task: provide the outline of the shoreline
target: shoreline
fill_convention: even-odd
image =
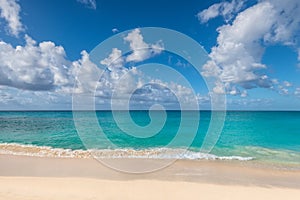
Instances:
[[[28,199],[30,200],[41,199],[134,199],[198,199],[202,197],[205,199],[226,199],[230,200],[241,199],[294,199],[298,199],[300,192],[300,171],[289,171],[270,169],[266,169],[244,164],[240,162],[178,160],[170,166],[156,172],[141,174],[129,174],[113,170],[101,164],[97,161],[93,159],[67,158],[49,158],[7,155],[0,155],[0,199],[10,199],[15,200]],[[122,159],[123,163],[128,161],[128,159]]]
[[[257,151],[271,152],[277,154],[284,152],[286,157],[291,156],[286,160],[273,160],[268,157],[265,159],[255,157],[255,155],[241,155],[237,154],[229,155],[220,155],[212,153],[204,153],[190,149],[172,148],[162,148],[158,147],[139,149],[130,148],[108,149],[92,149],[88,150],[80,149],[69,149],[58,147],[44,146],[40,146],[28,144],[10,143],[0,143],[0,155],[27,156],[31,157],[52,158],[81,158],[90,159],[95,157],[101,159],[144,159],[167,160],[205,161],[214,161],[235,162],[248,163],[246,164],[270,169],[274,169],[292,171],[300,171],[300,163],[297,159],[300,159],[300,154],[288,150],[280,152],[280,150],[276,150],[258,147]],[[252,149],[257,147],[248,147]],[[294,157],[297,161],[293,161]]]

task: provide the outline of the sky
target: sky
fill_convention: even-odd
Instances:
[[[97,109],[142,109],[157,108],[161,105],[167,109],[211,109],[216,102],[216,98],[225,98],[220,107],[230,110],[300,110],[300,2],[296,0],[213,0],[201,1],[197,0],[181,1],[155,0],[151,1],[129,0],[53,0],[49,1],[31,0],[0,0],[0,110],[70,110],[75,107],[82,109],[90,108],[91,104]],[[92,95],[93,101],[88,101]]]

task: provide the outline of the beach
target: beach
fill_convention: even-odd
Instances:
[[[168,121],[162,131],[152,137],[144,138],[134,137],[123,132],[118,127],[111,112],[107,111],[97,112],[103,133],[90,123],[90,112],[81,113],[84,127],[78,127],[84,132],[79,134],[77,126],[75,126],[72,112],[34,112],[0,112],[0,125],[2,132],[0,136],[0,199],[18,200],[51,199],[73,200],[80,199],[122,200],[147,199],[207,199],[212,200],[226,199],[230,200],[241,199],[280,199],[293,200],[299,199],[300,193],[300,171],[299,134],[300,112],[228,112],[222,133],[212,151],[204,151],[203,145],[211,114],[210,112],[201,112],[201,125],[194,137],[190,138],[192,131],[189,126],[183,126],[186,133],[177,138],[176,131],[181,118],[181,111],[168,111]],[[144,111],[132,111],[132,117],[142,124],[147,124],[148,113]],[[192,123],[196,112],[187,112]],[[126,119],[124,112],[119,112],[122,119]],[[173,144],[174,138],[179,140]],[[289,130],[285,131],[288,124]]]
[[[90,0],[50,1],[0,0],[0,200],[300,200],[300,11],[300,0],[265,0],[249,1],[245,0],[137,1],[124,0],[112,1]]]
[[[294,170],[295,171],[263,167],[235,161],[200,161],[178,160],[170,166],[152,173],[134,174],[125,173],[116,171],[105,166],[94,159],[90,158],[86,159],[74,158],[53,158],[26,156],[0,155],[0,199],[10,199],[14,200],[21,199],[119,199],[228,199],[232,200],[237,199],[298,199],[300,195],[300,171]],[[122,163],[126,163],[127,159],[121,159]],[[150,162],[160,162],[155,159]]]

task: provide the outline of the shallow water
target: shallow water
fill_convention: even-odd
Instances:
[[[222,132],[217,143],[211,152],[201,152],[201,147],[211,121],[211,112],[207,111],[196,112],[192,111],[166,111],[166,123],[160,123],[163,119],[163,111],[155,111],[152,115],[153,126],[149,126],[145,129],[140,129],[150,124],[151,120],[148,111],[130,111],[130,119],[123,110],[115,113],[108,111],[97,111],[97,120],[99,124],[95,125],[90,118],[90,112],[80,112],[84,127],[75,126],[72,112],[52,111],[54,112],[0,112],[0,153],[41,156],[82,157],[90,156],[85,150],[97,149],[99,155],[111,157],[126,157],[186,159],[204,159],[239,160],[243,161],[254,160],[271,164],[278,164],[300,168],[300,112],[250,112],[228,111]],[[130,126],[130,120],[136,122],[137,128]],[[181,123],[183,116],[186,123]],[[200,120],[195,120],[199,114]],[[196,126],[197,132],[193,133]],[[19,144],[32,146],[21,146]]]

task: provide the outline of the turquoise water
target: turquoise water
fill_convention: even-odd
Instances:
[[[246,160],[254,160],[272,164],[277,163],[291,165],[294,167],[300,167],[300,112],[254,112],[229,111],[227,112],[223,130],[217,143],[209,155],[205,154],[198,154],[207,131],[211,116],[210,111],[201,111],[200,116],[199,127],[196,135],[193,139],[192,144],[188,146],[189,150],[182,158],[195,159],[208,159],[210,158]],[[0,112],[0,141],[3,145],[10,144],[18,144],[77,150],[85,150],[87,149],[81,140],[77,132],[74,122],[72,112],[66,112],[57,111],[53,112]],[[97,111],[98,121],[103,130],[105,137],[98,134],[99,130],[93,126],[87,125],[82,131],[87,134],[83,136],[81,131],[80,136],[84,139],[84,143],[88,142],[88,147],[101,150],[110,149],[118,149],[149,150],[158,151],[166,147],[174,149],[184,149],[189,143],[185,141],[189,137],[181,137],[179,141],[175,143],[171,146],[167,146],[174,138],[180,126],[180,120],[183,113],[179,111],[166,111],[167,119],[162,129],[155,135],[145,138],[138,138],[124,133],[115,122],[111,111]],[[133,120],[137,125],[144,126],[149,125],[150,119],[147,111],[131,111],[130,113]],[[191,123],[195,123],[192,119],[196,112],[189,111],[184,111],[189,113],[186,116]],[[83,120],[89,121],[89,113],[81,112]],[[189,125],[183,129],[188,136]],[[123,112],[119,111],[119,118],[123,118]],[[158,117],[161,111],[156,111]],[[131,129],[133,135],[136,129]]]

